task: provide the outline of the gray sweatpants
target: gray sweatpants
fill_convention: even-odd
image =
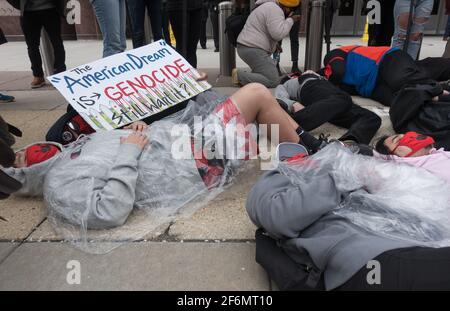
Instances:
[[[241,84],[244,85],[254,82],[260,83],[269,88],[275,88],[279,84],[280,80],[275,60],[271,58],[271,54],[261,49],[248,47],[238,44],[237,47],[237,52],[241,59],[250,67],[251,71],[239,69],[238,72],[238,79]]]

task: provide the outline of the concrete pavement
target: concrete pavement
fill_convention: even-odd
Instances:
[[[191,216],[161,226],[158,231],[146,236],[140,242],[124,244],[107,255],[94,255],[83,253],[69,245],[54,231],[46,218],[46,210],[41,198],[20,198],[15,196],[0,202],[0,215],[8,221],[0,221],[0,290],[22,289],[27,290],[77,289],[94,290],[99,289],[184,290],[267,290],[271,288],[266,273],[254,262],[254,226],[247,217],[244,206],[248,191],[262,172],[258,169],[259,163],[254,162],[246,172],[240,175],[233,186]],[[20,148],[32,142],[43,140],[48,127],[67,109],[62,96],[50,86],[36,90],[29,90],[29,84],[31,75],[24,42],[14,42],[0,47],[0,59],[4,60],[0,66],[0,90],[16,97],[16,103],[0,104],[0,113],[6,120],[22,129],[25,135],[18,139],[15,147]],[[199,50],[199,67],[209,72],[209,79],[217,91],[230,95],[238,89],[229,86],[229,79],[218,76],[218,54],[210,50]],[[95,60],[101,53],[101,43],[97,41],[66,42],[69,68]],[[356,103],[375,111],[383,117],[383,126],[377,136],[393,132],[388,117],[386,108],[370,100],[355,98]],[[69,285],[66,281],[68,270],[65,265],[71,260],[78,260],[81,265],[81,285]],[[422,56],[439,56],[445,44],[438,38],[426,38]],[[313,133],[330,133],[332,137],[338,137],[344,130],[327,124]],[[361,44],[358,38],[337,38],[333,45]],[[136,213],[127,224],[145,226],[145,218]],[[126,230],[118,228],[110,233],[113,240],[127,234]],[[282,58],[282,65],[289,69],[290,62],[288,56]],[[285,55],[289,55],[289,46],[285,44]],[[238,67],[244,67],[242,61],[238,60]]]

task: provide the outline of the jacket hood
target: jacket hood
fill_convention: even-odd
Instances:
[[[43,191],[43,186],[45,177],[47,173],[55,163],[62,153],[59,153],[51,158],[43,162],[26,167],[20,168],[7,168],[2,170],[11,177],[22,183],[22,187],[16,194],[24,196],[38,196],[42,195]],[[46,142],[36,142],[26,146],[16,151],[21,151],[35,144],[42,143],[55,145],[57,147],[62,151],[64,147],[60,144],[51,142],[44,141]]]
[[[255,8],[257,6],[263,5],[262,4],[270,2],[278,4],[279,3],[278,0],[257,0],[255,4]]]

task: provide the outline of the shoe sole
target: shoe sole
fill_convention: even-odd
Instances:
[[[14,102],[14,100],[0,100],[0,103],[7,103]]]

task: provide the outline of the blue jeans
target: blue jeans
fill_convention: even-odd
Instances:
[[[137,48],[143,46],[145,43],[144,20],[145,22],[145,7],[147,7],[150,20],[153,37],[153,40],[156,41],[162,39],[162,7],[161,0],[127,0],[128,9],[131,21],[132,30],[132,34],[133,48]]]
[[[397,0],[394,7],[395,29],[392,46],[403,49],[406,41],[407,30],[411,1],[415,1],[415,5],[413,9],[413,20],[409,40],[407,53],[414,59],[417,59],[425,26],[429,19],[433,8],[434,2],[433,0]]]
[[[126,9],[125,0],[90,0],[95,12],[103,37],[103,57],[105,57],[126,51]]]

